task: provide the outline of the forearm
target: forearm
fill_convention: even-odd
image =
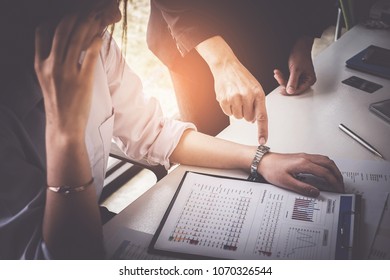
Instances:
[[[301,36],[295,41],[294,48],[298,48],[305,52],[309,53],[311,52],[314,41],[314,37],[305,35]]]
[[[67,194],[62,194],[47,190],[47,196],[44,216],[43,231],[43,236],[46,244],[50,252],[54,258],[64,259],[73,258],[79,259],[84,258],[90,259],[103,257],[102,229],[94,185],[88,186],[84,191]],[[90,181],[92,175],[88,156],[84,142],[82,138],[74,139],[63,137],[58,136],[47,140],[47,177],[49,186],[78,186],[83,185]]]
[[[332,160],[325,156],[305,154],[282,154],[269,152],[262,157],[258,166],[257,171],[265,180],[274,185],[292,190],[311,197],[317,197],[320,191],[313,186],[301,181],[296,178],[296,174],[303,173],[308,173],[323,178],[338,192],[344,192],[343,178],[342,175]],[[224,169],[241,169],[249,172],[251,164],[255,155],[257,147],[253,146],[242,145],[202,134],[195,131],[187,131],[183,135],[176,148],[171,156],[171,161],[183,164],[197,166]]]
[[[198,53],[199,53],[209,66],[214,76],[218,70],[223,69],[227,65],[236,63],[240,63],[238,59],[235,55],[233,51],[224,39],[220,36],[214,36],[200,43],[195,47]]]
[[[192,130],[186,130],[170,158],[172,162],[189,165],[214,168],[229,169],[242,169],[248,171],[250,170],[250,166],[256,151],[256,147],[244,145],[209,136]]]

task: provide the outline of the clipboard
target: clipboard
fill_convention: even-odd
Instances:
[[[354,203],[351,196],[341,196],[339,219],[337,235],[338,235],[336,245],[336,252],[335,259],[358,259],[362,257],[356,245],[359,241],[360,216],[361,202],[362,198],[361,195],[356,195]],[[352,204],[355,203],[355,210],[350,210],[353,209]]]
[[[148,252],[184,259],[351,259],[356,258],[356,249],[359,223],[360,199],[354,194],[339,194],[323,192],[318,199],[308,198],[298,194],[267,184],[250,181],[242,179],[186,171],[172,200],[149,246]]]

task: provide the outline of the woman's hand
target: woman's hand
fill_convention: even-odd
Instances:
[[[317,188],[296,178],[299,173],[311,174],[324,179],[335,192],[343,193],[344,189],[343,178],[341,173],[333,161],[326,157],[327,156],[306,154],[302,153],[298,154],[289,154],[267,153],[261,160],[257,171],[269,182],[273,184],[296,192],[311,197],[317,197],[320,193]]]
[[[91,105],[95,65],[101,48],[102,40],[98,35],[102,30],[101,21],[93,11],[89,16],[78,14],[69,15],[64,17],[55,29],[54,36],[49,36],[49,26],[41,26],[36,32],[35,67],[43,95],[46,115],[46,144],[47,182],[49,186],[68,186],[72,187],[84,185],[91,180],[92,175],[91,166],[85,143],[85,133]],[[52,257],[62,259],[73,258],[103,258],[102,231],[98,206],[96,202],[96,192],[93,185],[80,192],[64,195],[47,190],[43,226],[43,237]],[[83,51],[85,55],[81,60]]]
[[[68,15],[60,22],[55,30],[52,41],[49,34],[49,26],[42,26],[37,29],[36,36],[36,45],[35,68],[43,94],[44,99],[47,124],[47,130],[50,134],[51,130],[56,134],[64,134],[83,138],[90,110],[92,95],[92,89],[94,70],[98,55],[101,47],[102,41],[98,34],[101,29],[101,24],[100,20],[95,13],[91,13],[86,19],[81,19],[79,14]],[[85,52],[85,56],[82,62],[80,61],[83,50]]]

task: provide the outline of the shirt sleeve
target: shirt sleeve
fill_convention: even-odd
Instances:
[[[210,1],[199,0],[195,1],[187,0],[152,0],[152,6],[157,8],[161,13],[164,19],[167,24],[171,34],[181,55],[184,56],[201,42],[207,39],[220,34],[218,23],[213,15],[214,10],[219,8],[218,1],[208,0]]]
[[[109,89],[112,97],[114,109],[114,140],[126,155],[135,160],[145,159],[149,164],[154,165],[161,164],[168,170],[171,165],[169,158],[179,141],[183,133],[187,129],[196,129],[194,125],[190,123],[186,123],[171,119],[164,118],[160,105],[156,99],[146,97],[143,93],[142,85],[139,78],[126,64],[116,43],[112,40],[109,51],[103,50],[103,55],[106,54],[103,60],[107,76]]]

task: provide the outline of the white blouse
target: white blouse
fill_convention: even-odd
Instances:
[[[23,65],[19,75],[15,79],[9,89],[2,90],[0,97],[0,164],[0,175],[2,179],[0,186],[0,259],[44,259],[51,258],[42,237],[42,224],[44,212],[46,185],[45,142],[45,116],[41,92],[36,80]],[[106,36],[105,45],[102,49],[96,66],[91,110],[86,133],[86,144],[95,182],[97,197],[101,195],[112,139],[131,158],[136,160],[143,159],[152,164],[160,164],[168,168],[172,165],[169,159],[185,129],[195,129],[194,125],[164,118],[158,102],[143,95],[140,79],[125,64],[119,49],[113,41],[107,53],[109,36]]]
[[[180,122],[172,119],[164,118],[161,108],[157,100],[153,98],[148,98],[144,95],[140,79],[126,64],[117,44],[112,39],[109,51],[107,51],[109,36],[105,36],[105,45],[100,52],[100,57],[95,70],[95,77],[92,106],[87,128],[86,141],[89,156],[92,168],[98,195],[100,195],[103,184],[112,139],[131,159],[137,160],[144,159],[152,165],[162,164],[167,170],[171,165],[169,158],[185,129],[196,129],[193,124]]]

